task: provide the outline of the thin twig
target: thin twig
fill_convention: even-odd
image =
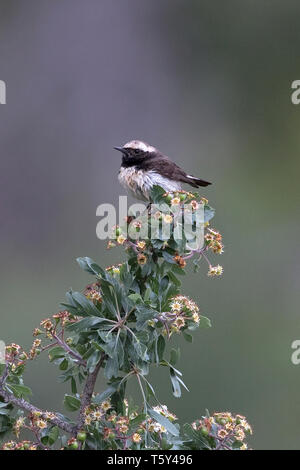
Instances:
[[[198,253],[201,256],[199,257],[203,256],[207,259],[205,255],[204,256],[204,252],[208,249],[207,248],[206,246],[199,249],[193,250],[185,256],[181,257],[185,260],[190,258],[194,256],[194,254]]]
[[[85,410],[91,403],[92,396],[97,378],[99,372],[101,368],[106,357],[105,353],[102,353],[100,359],[92,373],[88,374],[87,378],[81,398],[81,402],[75,435],[79,430],[81,430],[84,424],[85,416]]]
[[[61,339],[55,334],[53,334],[53,337],[61,347],[67,351],[73,358],[77,360],[80,365],[86,366],[86,363],[80,355],[74,351],[68,346],[66,342],[65,342]]]
[[[38,413],[44,416],[46,412],[36,407],[24,399],[15,397],[15,396],[4,389],[2,384],[0,387],[0,395],[6,403],[11,403],[19,408],[31,413]],[[60,418],[56,416],[56,417],[50,419],[49,421],[57,426],[61,429],[69,433],[73,433],[74,429],[74,425],[66,422]]]

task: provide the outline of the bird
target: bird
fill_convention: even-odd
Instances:
[[[195,188],[202,186],[205,187],[212,183],[188,174],[175,163],[170,158],[163,154],[156,148],[140,140],[131,140],[121,147],[117,146],[113,148],[122,153],[122,161],[118,176],[119,181],[123,187],[133,194],[137,199],[150,202],[150,193],[153,186],[157,185],[163,188],[167,192],[173,192],[180,191],[182,183],[188,184]]]

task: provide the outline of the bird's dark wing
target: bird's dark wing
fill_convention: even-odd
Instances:
[[[143,169],[150,171],[155,171],[163,176],[168,179],[185,183],[189,184],[194,187],[205,186],[210,185],[211,183],[193,176],[187,174],[176,164],[172,161],[166,156],[161,154],[156,154],[152,157],[143,162]]]

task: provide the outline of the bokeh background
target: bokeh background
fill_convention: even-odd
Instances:
[[[213,186],[202,191],[217,211],[214,226],[223,232],[226,250],[221,260],[225,275],[220,279],[207,279],[205,268],[197,274],[185,277],[183,291],[198,302],[203,312],[212,319],[213,329],[198,331],[193,345],[184,344],[179,366],[191,391],[180,399],[170,398],[170,379],[155,369],[152,374],[162,401],[185,422],[209,411],[229,410],[246,415],[255,430],[250,444],[257,449],[300,449],[300,368],[291,363],[291,341],[300,338],[299,309],[299,146],[300,108],[291,103],[291,82],[300,78],[299,58],[300,38],[299,20],[300,4],[295,0],[229,0],[225,2],[206,0],[100,0],[0,0],[0,78],[7,83],[7,105],[0,106],[1,192],[1,308],[0,339],[30,347],[32,330],[40,320],[57,311],[69,287],[80,291],[91,279],[80,270],[75,261],[76,256],[89,256],[104,266],[120,261],[121,251],[106,251],[104,242],[96,238],[96,207],[103,202],[117,204],[119,194],[125,193],[116,180],[121,157],[111,148],[134,138],[146,140],[169,155],[189,172],[215,182]],[[67,388],[56,381],[57,369],[44,358],[30,364],[25,380],[34,390],[33,402],[42,407],[62,410],[62,397]],[[133,386],[130,391],[139,399]]]

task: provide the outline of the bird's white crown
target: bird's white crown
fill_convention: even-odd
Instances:
[[[137,140],[133,140],[128,142],[124,145],[124,148],[142,150],[140,151],[149,152],[154,152],[156,149],[148,144],[142,141]]]

